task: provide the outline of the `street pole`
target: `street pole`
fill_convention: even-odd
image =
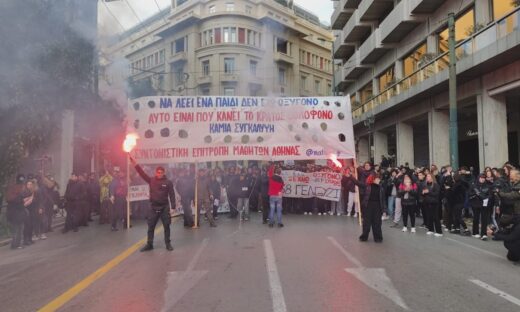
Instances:
[[[448,14],[448,22],[449,36],[448,40],[449,46],[449,120],[450,159],[450,163],[454,171],[457,171],[459,167],[458,138],[457,96],[456,89],[456,62],[455,47],[456,43],[455,36],[455,16],[453,12]]]
[[[335,63],[334,52],[335,48],[334,41],[332,41],[332,53],[331,51],[332,59],[332,95],[334,96],[338,95],[336,93],[336,89],[335,72]]]

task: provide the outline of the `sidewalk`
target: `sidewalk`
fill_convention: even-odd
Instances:
[[[54,230],[64,225],[65,221],[65,217],[64,216],[61,216],[53,218],[52,229]],[[2,247],[10,244],[11,243],[11,239],[10,237],[6,238],[4,237],[0,237],[0,247]]]

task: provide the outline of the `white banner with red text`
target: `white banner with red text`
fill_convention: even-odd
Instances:
[[[317,172],[307,173],[291,170],[283,170],[281,176],[284,182],[283,197],[300,198],[310,198],[315,197],[326,200],[339,202],[340,200],[342,175],[340,173],[330,172]]]
[[[197,96],[193,97],[147,97],[131,100],[128,109],[128,133],[134,133],[138,135],[137,145],[131,155],[141,164],[241,160],[301,160],[328,159],[333,155],[338,158],[351,159],[355,158],[355,152],[350,102],[348,97],[271,98],[251,97],[214,97]]]

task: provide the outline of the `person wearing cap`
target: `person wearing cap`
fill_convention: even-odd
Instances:
[[[149,212],[148,221],[147,243],[141,250],[142,252],[149,251],[153,249],[154,234],[156,225],[159,219],[161,219],[164,230],[164,237],[166,249],[169,251],[173,250],[170,237],[170,227],[171,221],[170,210],[175,209],[175,193],[172,181],[166,178],[164,168],[159,166],[155,170],[155,176],[151,177],[146,174],[143,169],[139,166],[134,158],[130,156],[130,161],[143,180],[149,184],[150,188],[150,198],[151,208]]]

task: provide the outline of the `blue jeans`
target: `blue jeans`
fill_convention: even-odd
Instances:
[[[282,223],[282,197],[278,196],[270,196],[270,209],[269,220],[270,224],[275,224],[274,219],[275,209],[276,211],[278,221],[278,225]]]
[[[389,217],[393,217],[394,212],[395,200],[395,196],[389,196],[388,199],[387,208],[387,212]]]

